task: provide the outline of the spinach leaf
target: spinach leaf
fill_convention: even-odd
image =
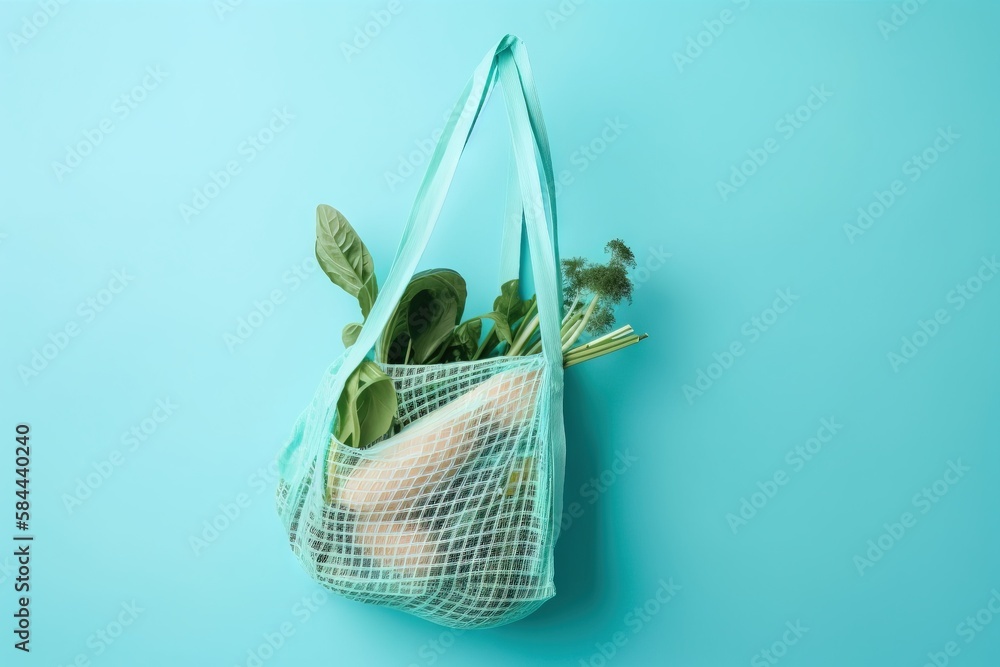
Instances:
[[[319,205],[317,209],[316,256],[321,267],[334,283],[358,299],[364,318],[368,316],[378,291],[377,282],[375,278],[373,260],[367,248],[343,215],[335,209],[327,205]]]
[[[337,439],[348,446],[363,449],[388,432],[393,423],[398,405],[398,400],[392,380],[372,361],[364,360],[348,378],[337,404],[337,422],[334,434]]]
[[[441,361],[445,362],[474,360],[482,332],[482,318],[475,318],[466,321],[455,328]]]
[[[463,314],[467,295],[466,284],[461,275],[449,269],[433,269],[418,273],[412,278],[383,332],[376,348],[376,360],[387,363],[413,363],[417,364],[434,363],[443,356],[446,345]]]
[[[491,331],[491,336],[499,341],[505,342],[509,344],[513,343],[513,336],[510,324],[506,316],[498,312],[492,312],[480,316],[484,319],[490,319],[493,323],[493,328]]]
[[[488,319],[494,323],[481,346],[477,346],[477,350],[470,358],[475,359],[483,355],[490,356],[491,352],[502,342],[512,345],[516,335],[515,325],[524,315],[532,302],[522,301],[519,296],[519,283],[517,278],[504,283],[501,287],[501,294],[494,301],[494,311],[474,318],[479,320]]]
[[[362,324],[358,323],[349,323],[342,329],[342,340],[345,347],[349,347],[355,343],[362,329]]]
[[[519,298],[519,283],[518,279],[513,279],[501,285],[501,294],[494,300],[493,310],[503,316],[508,325],[512,325],[524,315],[527,309],[527,303]]]

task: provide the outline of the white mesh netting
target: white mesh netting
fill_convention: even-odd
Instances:
[[[306,570],[325,586],[351,599],[398,608],[454,628],[488,627],[508,623],[529,614],[553,595],[552,457],[547,438],[548,368],[541,355],[423,366],[381,365],[398,390],[400,431],[363,450],[346,447],[326,433],[329,443],[314,460],[300,463],[310,468],[299,482],[280,482],[277,501],[294,549]]]

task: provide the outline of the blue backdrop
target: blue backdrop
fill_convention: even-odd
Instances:
[[[998,6],[993,2],[732,2],[458,1],[101,3],[43,0],[0,5],[3,214],[0,218],[0,290],[3,312],[3,542],[15,535],[15,424],[31,426],[31,653],[14,650],[17,566],[12,539],[0,552],[1,663],[68,666],[512,665],[896,665],[1000,665],[997,394],[999,97]],[[562,254],[596,257],[612,235],[626,239],[638,256],[635,303],[619,315],[650,336],[641,346],[567,371],[567,511],[556,555],[558,596],[522,623],[458,634],[398,613],[326,596],[295,564],[273,507],[275,455],[329,362],[341,351],[340,327],[356,318],[356,306],[318,270],[312,256],[316,204],[342,209],[366,240],[384,278],[431,148],[457,95],[483,54],[507,31],[523,37],[535,70],[559,174]],[[424,265],[457,268],[472,286],[471,310],[496,292],[508,139],[502,106],[495,100],[476,132]]]

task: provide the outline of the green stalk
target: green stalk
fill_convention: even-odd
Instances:
[[[578,294],[574,297],[573,301],[566,311],[563,321],[564,324],[571,314],[574,313],[579,301],[579,296]]]
[[[534,316],[537,312],[537,300],[531,304],[528,310],[525,314],[522,320],[522,326],[529,321],[528,318]]]
[[[561,340],[563,352],[571,348],[573,344],[582,334],[585,330],[587,325],[587,320],[582,317],[566,332],[566,335]]]
[[[522,324],[516,332],[512,332],[514,340],[510,348],[506,354],[510,356],[520,355],[538,326],[539,320],[537,313],[537,302],[536,300],[521,319]]]
[[[480,345],[473,357],[474,361],[480,359],[485,352],[494,348],[499,341],[495,334],[495,330],[491,329],[490,333],[488,333]]]
[[[521,355],[523,348],[528,342],[538,325],[539,317],[536,313],[527,323],[522,325],[516,336],[513,344],[507,354],[511,356]]]
[[[579,320],[582,315],[582,311],[574,310],[577,301],[575,301],[564,317],[560,332],[561,340],[561,348],[565,349],[564,345],[573,329],[573,327]],[[529,355],[537,353],[541,351],[541,340],[539,340],[525,353]]]
[[[609,340],[603,345],[583,349],[583,347],[572,350],[564,355],[564,367],[569,367],[613,352],[635,344],[647,338],[646,334],[638,335],[632,334],[630,335]]]
[[[603,345],[610,341],[633,333],[633,329],[630,325],[626,325],[612,332],[610,332],[592,340],[573,349],[574,351],[587,349]]]
[[[573,328],[583,315],[583,309],[578,310],[572,310],[565,315],[561,327],[561,334],[562,342],[565,343],[573,329]]]
[[[616,330],[608,333],[566,352],[565,355],[571,358],[581,358],[589,354],[593,351],[618,349],[620,343],[626,340],[631,340],[634,336],[634,331],[631,325],[626,325]]]
[[[564,368],[611,353],[637,343],[646,338],[646,334],[636,335],[629,324],[574,348],[573,346],[584,332],[598,302],[598,297],[594,296],[585,309],[577,309],[578,300],[576,298],[562,320],[560,335],[562,345]],[[542,348],[541,339],[529,345],[539,326],[539,318],[536,303],[523,318],[522,325],[515,334],[515,340],[506,354],[510,356],[539,353]],[[528,317],[536,312],[529,321]]]
[[[582,320],[577,324],[569,338],[563,344],[563,349],[564,351],[570,348],[579,338],[585,329],[588,322],[596,307],[598,299],[596,295],[592,299],[586,310],[582,316]]]

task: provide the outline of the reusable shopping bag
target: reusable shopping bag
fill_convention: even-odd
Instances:
[[[307,573],[328,589],[353,600],[396,608],[452,628],[482,628],[510,623],[531,613],[555,594],[553,553],[559,530],[565,462],[563,411],[563,369],[560,334],[562,300],[557,247],[554,181],[548,140],[524,45],[509,34],[483,60],[460,96],[431,157],[390,271],[354,344],[329,367],[280,455],[277,506],[293,552]],[[428,365],[378,365],[392,380],[397,394],[400,431],[362,450],[346,446],[333,438],[337,403],[348,377],[371,352],[414,272],[433,229],[473,128],[497,83],[502,90],[513,143],[512,180],[501,245],[501,278],[517,278],[522,233],[526,233],[543,349],[537,354]],[[485,211],[479,226],[496,216]]]

